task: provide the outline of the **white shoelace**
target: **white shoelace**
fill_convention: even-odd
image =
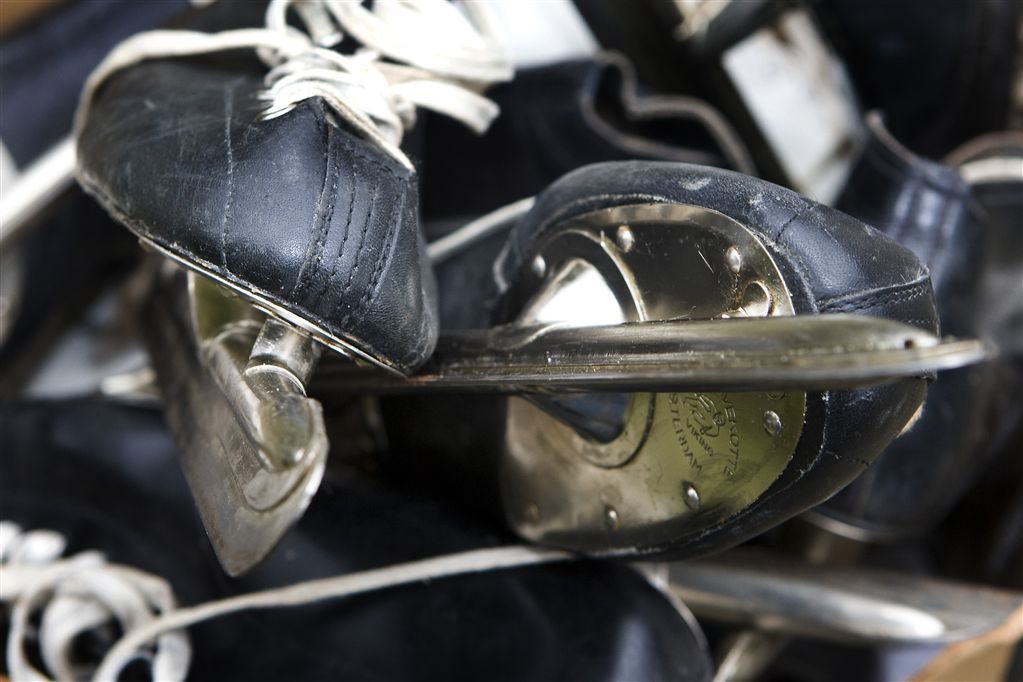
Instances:
[[[474,244],[502,230],[510,230],[516,221],[526,214],[535,205],[535,197],[527,197],[496,209],[461,226],[449,233],[429,243],[427,247],[427,253],[434,265],[441,263],[459,252],[469,248]]]
[[[89,671],[76,668],[70,659],[71,644],[77,635],[115,619],[125,634],[106,654],[93,675],[92,680],[115,680],[128,663],[144,655],[152,666],[152,679],[171,682],[185,679],[192,652],[183,629],[197,623],[244,610],[294,606],[446,577],[561,561],[573,558],[569,553],[522,546],[510,546],[464,552],[321,579],[176,609],[170,586],[161,578],[124,566],[109,564],[98,552],[85,552],[67,559],[60,559],[66,543],[61,534],[51,531],[23,532],[17,525],[0,520],[0,601],[13,603],[6,654],[9,675],[19,682],[48,682],[51,678],[31,664],[26,653],[33,614],[43,613],[37,639],[42,660],[56,680],[83,680]],[[146,657],[141,648],[155,641],[155,651]]]
[[[138,34],[120,43],[91,74],[85,85],[76,117],[76,132],[81,130],[97,88],[114,72],[147,59],[188,56],[238,49],[255,49],[270,69],[266,79],[268,105],[264,119],[282,115],[309,98],[319,97],[344,120],[411,170],[413,165],[399,147],[404,132],[414,124],[416,106],[450,116],[477,132],[484,132],[499,111],[495,104],[476,92],[490,84],[512,78],[512,64],[494,38],[485,2],[464,2],[465,14],[446,0],[375,0],[369,10],[358,0],[271,0],[266,13],[266,28],[230,30],[212,34],[198,32],[158,30]],[[363,45],[351,55],[343,55],[329,48],[346,36]],[[293,9],[307,29],[302,32],[287,23],[288,9]]]
[[[43,530],[24,532],[15,524],[0,520],[0,601],[12,603],[11,620],[6,650],[8,672],[12,680],[20,682],[41,682],[51,679],[46,672],[38,670],[29,660],[27,650],[34,615],[42,613],[36,639],[42,661],[55,680],[83,680],[90,671],[76,665],[71,656],[74,640],[81,634],[112,621],[126,633],[151,624],[175,608],[173,593],[167,582],[156,576],[129,567],[111,564],[98,552],[84,552],[68,558],[60,558],[66,546],[65,540],[59,533]],[[155,680],[183,680],[192,657],[189,642],[183,631],[178,629],[159,634],[153,654],[147,656]],[[138,657],[141,652],[135,648],[121,665]]]

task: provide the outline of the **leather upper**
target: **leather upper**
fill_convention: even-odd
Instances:
[[[995,384],[1000,369],[988,362],[942,373],[931,388],[919,418],[911,429],[894,441],[871,470],[821,508],[820,512],[858,528],[860,532],[887,538],[922,534],[941,521],[990,458],[998,426],[991,421],[992,410],[998,410],[1002,392]],[[917,157],[897,143],[873,116],[866,145],[838,205],[842,209],[874,225],[915,252],[930,267],[943,334],[971,337],[984,335],[983,321],[989,304],[982,289],[987,234],[985,220],[969,186],[953,168]]]
[[[164,248],[196,268],[297,316],[330,340],[354,345],[386,365],[404,372],[412,371],[431,354],[437,335],[435,288],[418,225],[418,194],[415,174],[343,126],[330,121],[319,101],[307,101],[281,117],[265,121],[258,117],[266,103],[258,98],[265,69],[255,58],[224,57],[149,61],[114,74],[96,96],[78,140],[78,175],[80,183],[135,234]]]
[[[531,246],[549,230],[568,218],[602,208],[638,202],[665,202],[697,205],[723,213],[748,227],[762,238],[783,271],[798,313],[835,312],[867,314],[899,320],[936,333],[937,321],[928,270],[911,252],[878,231],[855,219],[772,183],[725,170],[686,164],[646,162],[616,162],[591,165],[567,175],[544,192],[510,237],[510,258],[506,260],[506,276],[513,279]]]

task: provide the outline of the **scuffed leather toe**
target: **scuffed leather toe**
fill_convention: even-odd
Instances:
[[[992,362],[944,372],[932,387],[915,425],[891,444],[883,458],[866,474],[816,511],[841,524],[858,537],[892,539],[923,535],[941,522],[997,451],[988,444],[998,441],[998,413],[1012,414],[1000,405],[1008,369]],[[871,223],[909,248],[930,266],[943,333],[967,337],[981,336],[987,331],[982,322],[994,306],[981,291],[987,267],[985,253],[990,236],[985,217],[969,186],[955,169],[915,156],[890,136],[876,115],[869,118],[869,133],[863,152],[839,203],[841,209]]]
[[[331,119],[317,100],[305,102],[283,116],[265,121],[259,117],[266,104],[259,97],[264,69],[256,59],[221,58],[145,62],[113,75],[96,96],[78,138],[78,175],[80,183],[129,229],[176,259],[244,295],[335,348],[348,350],[406,374],[430,356],[437,337],[435,286],[419,230],[416,174]]]

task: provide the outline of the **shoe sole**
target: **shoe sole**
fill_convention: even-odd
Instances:
[[[155,251],[188,270],[203,276],[226,288],[247,301],[262,312],[285,323],[334,351],[351,359],[357,363],[367,363],[403,378],[406,374],[368,353],[352,340],[338,337],[332,334],[319,325],[285,308],[264,296],[259,290],[246,287],[239,283],[227,279],[191,258],[187,258],[160,244],[149,238],[135,232],[136,236],[143,247]]]

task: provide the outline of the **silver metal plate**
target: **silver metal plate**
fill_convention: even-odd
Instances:
[[[190,314],[190,300],[184,273],[174,269],[156,274],[142,311],[144,337],[155,367],[169,425],[180,454],[182,466],[210,541],[225,572],[237,576],[258,564],[306,509],[322,478],[328,446],[319,403],[305,397],[289,372],[267,371],[265,379],[277,383],[251,393],[246,399],[231,398],[220,383],[237,392],[250,385],[244,376],[264,320],[246,303],[200,279],[194,279],[192,302],[198,302],[195,315]]]
[[[802,389],[775,393],[675,392],[634,394],[628,399],[618,437],[600,443],[543,407],[542,400],[508,399],[505,449],[500,471],[506,514],[514,529],[528,539],[582,549],[621,549],[665,543],[682,532],[722,521],[752,503],[781,475],[795,451],[802,429],[806,400]],[[539,245],[523,287],[534,292],[516,323],[605,324],[619,318],[633,322],[793,315],[791,299],[782,276],[768,251],[748,229],[722,214],[697,207],[663,204],[640,204],[596,211],[564,223]]]

